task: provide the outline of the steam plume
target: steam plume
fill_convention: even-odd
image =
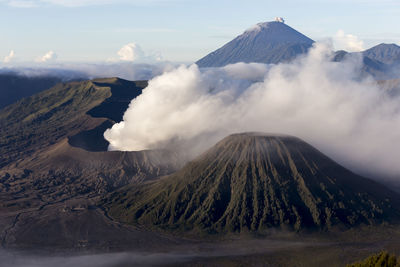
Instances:
[[[324,44],[317,44],[308,54],[292,63],[273,66],[240,63],[222,68],[199,70],[196,64],[188,67],[182,66],[151,80],[141,96],[133,100],[124,116],[124,120],[105,132],[105,137],[110,143],[110,150],[139,150],[166,147],[179,144],[187,149],[194,148],[193,154],[207,148],[223,137],[233,132],[258,131],[291,134],[301,138],[315,146],[344,165],[353,169],[388,175],[399,175],[400,141],[400,99],[391,97],[376,85],[372,79],[359,80],[358,72],[361,67],[361,58],[356,58],[340,63],[330,61],[331,47]]]

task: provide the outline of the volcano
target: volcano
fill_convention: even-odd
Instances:
[[[400,46],[399,46],[395,44],[388,44],[382,43],[369,49],[363,52],[362,51],[363,56],[368,57],[374,60],[376,60],[385,64],[389,64],[399,65],[400,63]]]
[[[196,159],[188,163],[178,172],[153,182],[127,187],[110,195],[105,201],[110,215],[120,221],[164,229],[187,230],[197,230],[215,233],[254,231],[271,228],[298,230],[307,229],[329,230],[338,227],[348,228],[360,225],[370,225],[398,220],[400,214],[399,210],[400,196],[385,187],[371,180],[359,176],[339,165],[310,145],[295,137],[289,136],[258,133],[244,133],[228,136]]]
[[[217,50],[213,52],[196,62],[199,67],[221,67],[230,64],[241,62],[249,63],[253,62],[271,64],[290,61],[299,55],[307,52],[309,48],[313,45],[314,41],[287,25],[281,20],[278,21],[259,23],[244,32],[244,33]]]

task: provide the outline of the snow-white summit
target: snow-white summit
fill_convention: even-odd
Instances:
[[[244,33],[217,50],[213,52],[196,62],[199,67],[219,67],[234,63],[243,62],[249,63],[254,62],[272,64],[292,60],[298,55],[307,52],[314,42],[313,40],[302,34],[284,23],[284,18],[276,18],[276,20],[271,22],[258,23],[244,32]]]

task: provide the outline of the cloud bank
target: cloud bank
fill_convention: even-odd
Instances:
[[[99,267],[122,266],[151,266],[178,265],[190,260],[197,256],[197,254],[191,253],[141,253],[127,253],[123,252],[119,253],[99,254],[91,254],[73,255],[69,256],[65,255],[57,256],[44,256],[24,254],[20,252],[12,252],[0,250],[0,259],[2,266],[25,267],[68,267],[72,266],[87,267]]]
[[[97,63],[59,63],[49,61],[51,62],[44,62],[38,67],[37,63],[32,65],[7,65],[7,67],[0,68],[0,73],[13,73],[18,75],[31,76],[48,76],[61,78],[64,81],[88,79],[111,77],[117,77],[129,80],[148,80],[165,72],[175,68],[176,64],[168,62],[159,62],[156,64],[137,63],[131,62]]]
[[[354,170],[387,176],[400,175],[400,166],[398,162],[400,153],[400,99],[389,95],[377,86],[372,79],[359,80],[360,58],[355,58],[341,63],[329,61],[332,54],[331,47],[318,43],[307,55],[290,64],[282,64],[274,66],[241,63],[225,67],[200,70],[196,65],[179,67],[151,80],[148,87],[142,95],[132,101],[121,123],[116,124],[103,135],[110,143],[110,150],[136,150],[182,146],[187,151],[198,153],[207,148],[228,134],[249,131],[257,131],[288,134],[297,136],[310,143],[342,164]]]
[[[63,64],[59,65],[59,69],[73,70],[84,74],[90,79],[96,78],[113,77],[118,77],[123,79],[132,80],[148,80],[153,78],[165,72],[175,68],[175,64],[167,62],[161,62],[157,64],[136,63],[132,62],[115,62],[117,63],[101,64]],[[56,70],[58,67],[54,65],[52,69]]]
[[[342,50],[346,50],[350,52],[359,52],[365,50],[364,44],[365,43],[356,36],[351,34],[346,34],[343,30],[339,30],[333,38],[336,48]]]

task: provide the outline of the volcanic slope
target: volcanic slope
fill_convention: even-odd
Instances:
[[[124,228],[114,223],[95,205],[98,197],[125,185],[138,183],[172,173],[178,169],[179,162],[175,153],[160,150],[124,152],[118,151],[107,151],[108,143],[103,139],[104,128],[109,127],[121,119],[131,100],[140,94],[147,85],[146,81],[133,82],[114,78],[60,84],[46,91],[19,101],[0,111],[0,245],[9,248],[83,248],[105,248],[124,245],[138,247],[135,242],[139,242],[142,248],[145,243],[151,247],[155,237],[158,244],[162,239],[151,234]]]
[[[135,187],[128,187],[114,193],[104,200],[111,216],[124,222],[162,229],[189,230],[212,233],[251,231],[257,231],[271,227],[296,230],[307,229],[330,229],[338,227],[350,227],[362,224],[371,224],[395,221],[399,218],[399,196],[380,184],[355,174],[342,167],[305,142],[295,137],[252,133],[232,135],[222,140],[195,160],[187,164],[179,171],[167,177]]]
[[[70,137],[83,131],[88,130],[92,130],[104,123],[111,125],[115,122],[113,119],[122,117],[123,111],[112,109],[106,103],[116,102],[126,109],[132,99],[141,93],[142,89],[147,85],[142,82],[138,84],[134,82],[123,81],[117,78],[105,79],[98,80],[66,83],[61,83],[50,89],[30,97],[21,100],[1,110],[0,115],[0,167],[25,158],[30,155],[36,153],[41,149],[57,143],[64,138]],[[126,83],[132,83],[131,87],[125,88],[125,95],[129,95],[122,102],[121,97],[115,97],[119,92],[124,90],[120,85],[121,82]],[[108,113],[108,117],[102,114]],[[93,117],[103,117],[97,119]],[[85,113],[91,113],[89,116]]]
[[[240,62],[248,63],[253,62],[271,64],[275,64],[292,60],[299,55],[307,52],[309,48],[313,45],[314,41],[287,25],[282,22],[275,21],[271,22],[260,23],[247,30],[244,33],[217,50],[213,52],[196,62],[199,67],[219,67]]]
[[[112,126],[114,122],[120,118],[132,99],[141,93],[147,82],[132,82],[114,78],[89,81],[60,84],[51,89],[20,101],[3,109],[0,113],[0,198],[2,202],[1,206],[16,209],[64,200],[81,195],[95,195],[110,191],[132,182],[140,182],[146,179],[168,174],[176,170],[177,161],[174,153],[166,151],[115,152],[106,152],[108,144],[103,137],[104,128]]]

